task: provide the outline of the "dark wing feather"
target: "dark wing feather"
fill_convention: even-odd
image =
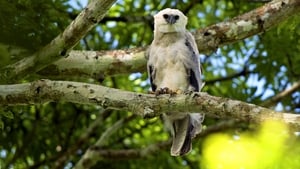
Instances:
[[[199,91],[200,87],[199,85],[200,85],[197,80],[195,73],[193,70],[193,69],[188,70],[191,71],[189,73],[189,77],[190,85],[192,85],[194,87],[195,91]]]
[[[147,66],[148,76],[150,79],[150,83],[152,91],[156,91],[157,86],[154,82],[155,77],[156,73],[156,71],[153,65],[150,64],[149,61],[151,46],[146,50],[145,55],[146,60],[147,58]]]
[[[150,66],[149,64],[148,69],[149,73],[148,71],[150,78],[150,82],[152,90],[152,91],[156,91],[157,86],[155,85],[153,79],[155,79],[155,73],[154,68],[151,64]]]
[[[202,83],[200,77],[201,76],[200,65],[198,57],[198,50],[193,38],[191,34],[187,32],[185,41],[185,45],[188,49],[189,53],[190,56],[186,56],[192,58],[188,58],[192,61],[189,63],[188,64],[190,65],[186,65],[188,76],[189,74],[189,81],[190,85],[194,88],[195,91],[199,91],[201,87]]]

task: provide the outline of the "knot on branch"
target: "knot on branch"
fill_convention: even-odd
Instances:
[[[48,86],[46,81],[48,80],[43,79],[41,80],[35,81],[35,82],[31,84],[30,89],[32,92],[33,90],[33,93],[37,95],[41,95],[47,91],[48,88],[48,92],[50,87]]]
[[[51,80],[41,79],[43,80],[38,80],[30,84],[30,91],[28,91],[28,95],[34,95],[29,97],[35,98],[33,99],[33,103],[42,103],[48,101],[57,101],[61,99],[64,94],[64,92],[60,89],[62,88],[62,84],[58,84],[60,83],[49,81]]]

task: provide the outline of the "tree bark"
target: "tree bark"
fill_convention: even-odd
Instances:
[[[166,95],[154,96],[156,95],[138,93],[120,90],[92,84],[66,81],[60,81],[40,80],[31,83],[8,85],[0,85],[0,105],[24,105],[60,101],[64,101],[83,104],[98,105],[106,108],[124,110],[133,112],[144,117],[151,117],[158,116],[163,113],[168,112],[180,113],[181,112],[202,112],[209,116],[215,116],[221,118],[231,118],[244,121],[258,123],[267,120],[280,120],[288,124],[296,130],[300,130],[300,114],[280,113],[273,110],[261,107],[256,105],[234,100],[209,95],[206,93],[197,93],[197,92],[187,95],[180,95],[174,96]]]
[[[108,76],[122,74],[137,72],[142,72],[146,71],[146,60],[144,54],[145,48],[140,47],[136,48],[122,50],[102,51],[71,51],[68,57],[57,61],[37,73],[43,77],[53,77],[57,79],[65,79],[65,77],[85,77],[97,79],[100,77],[108,75]]]

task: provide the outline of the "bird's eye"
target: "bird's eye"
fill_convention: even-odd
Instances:
[[[176,15],[174,16],[175,20],[178,20],[180,18],[178,17],[180,16]]]
[[[169,17],[169,15],[165,14],[162,16],[166,19],[170,18]]]

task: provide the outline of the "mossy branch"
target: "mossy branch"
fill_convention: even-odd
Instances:
[[[300,130],[300,115],[287,113],[278,113],[273,110],[240,101],[213,96],[206,93],[197,92],[187,95],[175,95],[177,96],[163,95],[157,96],[150,94],[137,93],[110,88],[98,85],[77,82],[63,81],[39,80],[31,83],[8,85],[0,85],[0,105],[23,105],[44,103],[49,102],[64,101],[83,104],[98,105],[106,108],[124,110],[133,112],[144,117],[151,117],[158,116],[165,112],[200,112],[204,113],[208,116],[216,116],[220,118],[231,118],[244,121],[253,122],[261,122],[265,120],[281,120],[295,128]]]

